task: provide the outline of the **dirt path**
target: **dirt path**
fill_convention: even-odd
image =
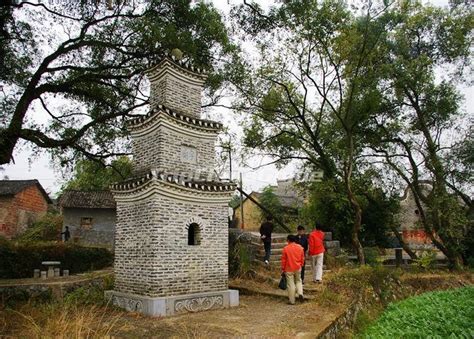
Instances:
[[[165,318],[150,318],[137,315],[124,315],[117,323],[112,335],[123,337],[134,337],[201,338],[246,337],[258,338],[273,337],[288,337],[313,338],[330,323],[342,308],[336,307],[331,310],[320,306],[315,302],[311,301],[295,305],[288,305],[286,301],[270,297],[254,295],[243,295],[240,300],[240,307],[231,309],[211,311]]]

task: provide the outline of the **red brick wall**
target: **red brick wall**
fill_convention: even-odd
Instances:
[[[0,235],[10,238],[22,233],[24,231],[33,223],[46,213],[48,208],[47,202],[39,190],[37,186],[30,186],[19,193],[14,197],[0,197]]]

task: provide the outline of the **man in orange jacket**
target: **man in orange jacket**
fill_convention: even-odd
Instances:
[[[303,287],[301,279],[301,269],[304,262],[304,251],[302,246],[297,243],[297,237],[293,235],[288,235],[287,240],[287,245],[283,248],[281,260],[281,264],[282,272],[286,275],[288,295],[290,304],[295,304],[295,294],[297,294],[299,300],[302,301],[304,300],[303,295]]]
[[[316,222],[313,230],[310,234],[308,238],[309,248],[309,255],[311,256],[311,260],[313,275],[313,282],[322,283],[323,267],[323,262],[325,249],[324,246],[324,240],[325,234],[321,230],[321,225],[317,222]]]

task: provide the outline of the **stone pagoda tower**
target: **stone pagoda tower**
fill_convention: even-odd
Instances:
[[[151,82],[150,113],[129,121],[128,125],[132,138],[135,178],[111,186],[117,205],[117,221],[115,239],[115,287],[113,291],[107,291],[105,295],[112,299],[113,304],[131,311],[135,311],[154,316],[161,316],[234,306],[239,304],[238,291],[228,289],[228,203],[235,187],[232,183],[218,181],[213,174],[215,157],[215,140],[223,125],[217,122],[201,119],[201,90],[207,76],[203,71],[167,55],[146,73]]]

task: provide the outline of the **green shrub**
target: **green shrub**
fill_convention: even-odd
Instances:
[[[430,250],[423,251],[423,253],[416,259],[414,261],[418,267],[425,269],[428,269],[433,267],[436,262],[436,253],[435,251],[430,249]]]
[[[376,266],[381,264],[379,260],[379,249],[376,247],[366,247],[365,249],[364,247],[364,252],[366,264],[372,266]]]
[[[15,239],[22,242],[41,241],[52,241],[61,240],[61,232],[63,224],[63,216],[57,213],[47,213],[36,222],[23,233]]]
[[[61,269],[69,269],[70,273],[73,274],[102,268],[110,266],[113,261],[113,254],[108,250],[103,248],[83,247],[73,244],[55,243],[51,242],[21,243],[5,242],[0,242],[0,278],[8,279],[17,278],[25,278],[32,277],[34,269],[40,269],[42,261],[61,261]]]
[[[326,252],[324,255],[324,260],[325,264],[328,269],[333,269],[342,267],[346,265],[348,261],[348,256],[345,254],[335,256]]]
[[[228,267],[229,271],[229,275],[233,277],[238,276],[245,274],[251,270],[252,263],[255,257],[255,253],[252,248],[249,244],[250,239],[245,238],[249,235],[239,232],[229,232],[229,263]]]
[[[467,258],[467,266],[472,269],[474,269],[474,257],[471,257]]]
[[[93,285],[95,286],[84,286],[76,289],[72,292],[67,294],[64,298],[64,303],[72,305],[90,305],[94,304],[101,305],[106,305],[106,300],[104,294],[105,289],[101,286]]]
[[[390,304],[386,310],[379,319],[362,334],[358,337],[365,338],[465,338],[474,338],[474,288],[473,286],[453,290],[438,292],[430,292],[395,303]]]

